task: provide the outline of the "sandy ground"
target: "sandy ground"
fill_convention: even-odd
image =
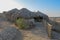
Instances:
[[[42,23],[36,23],[36,27],[29,30],[20,30],[23,35],[23,40],[58,40],[56,39],[50,39],[48,36],[47,31],[46,33],[46,28],[44,27]],[[11,26],[16,27],[14,24],[7,21],[5,20],[7,19],[1,18],[0,19],[0,31],[1,31],[5,28],[9,26],[11,27],[13,27]]]
[[[28,30],[22,30],[22,32],[24,36],[24,40],[50,40],[48,37],[48,35],[45,29],[41,23],[39,24],[38,22],[36,26],[34,29]],[[37,26],[38,25],[40,26]]]

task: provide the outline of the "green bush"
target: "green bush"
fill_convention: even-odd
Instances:
[[[22,29],[26,29],[28,26],[28,24],[26,23],[24,18],[18,18],[20,19],[16,19],[16,23],[19,28]]]

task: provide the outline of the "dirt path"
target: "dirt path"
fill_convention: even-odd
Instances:
[[[50,40],[48,37],[47,33],[45,29],[42,24],[42,23],[39,24],[38,22],[36,26],[38,27],[33,28],[35,29],[27,30],[23,30],[22,32],[24,35],[24,40]],[[38,25],[39,26],[37,26],[37,25]]]

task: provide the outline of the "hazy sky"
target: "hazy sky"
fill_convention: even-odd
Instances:
[[[37,11],[38,10],[48,15],[48,16],[52,16],[52,17],[56,16],[60,16],[60,0],[0,0],[0,12],[4,11],[7,10],[5,11],[10,10],[14,8],[18,8],[19,9],[23,8],[23,7],[28,9],[32,11]]]

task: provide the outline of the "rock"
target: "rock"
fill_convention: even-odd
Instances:
[[[58,33],[54,31],[52,31],[52,38],[55,39],[60,39],[60,33]]]
[[[25,21],[29,26],[28,28],[31,29],[29,28],[34,28],[36,26],[35,23],[34,19],[29,19]]]
[[[0,40],[11,40],[18,39],[15,37],[19,37],[17,36],[20,31],[17,31],[19,30],[13,27],[8,27],[4,29],[0,34]],[[20,34],[21,36],[21,33]]]

